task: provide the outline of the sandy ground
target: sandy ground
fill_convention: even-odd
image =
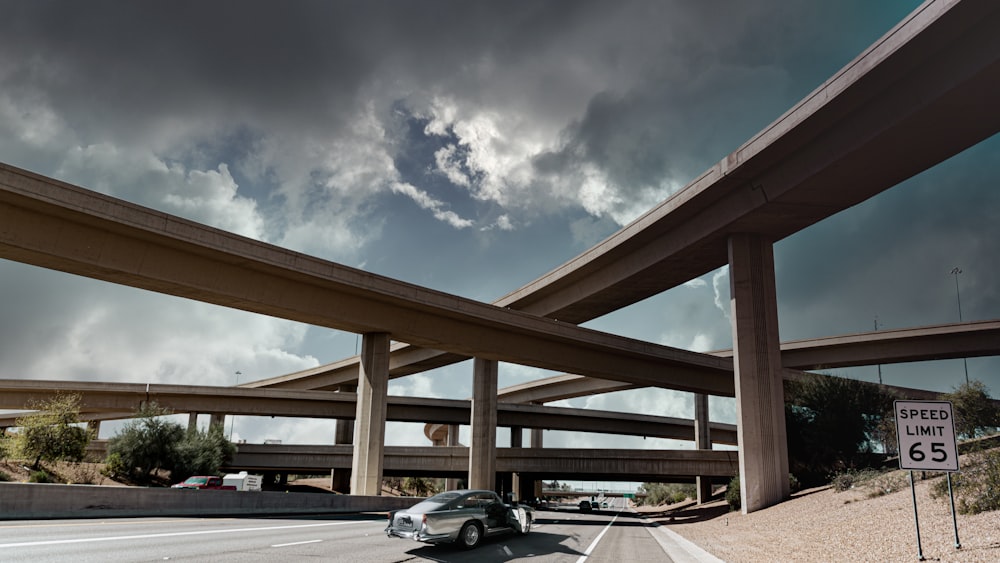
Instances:
[[[864,491],[836,492],[830,487],[802,491],[780,505],[747,515],[729,511],[724,499],[701,506],[680,506],[667,509],[640,507],[640,511],[716,556],[728,562],[877,562],[918,561],[918,551],[910,487],[906,487],[896,492],[872,498]],[[931,499],[930,492],[931,481],[917,480],[916,493],[923,556],[929,561],[1000,562],[1000,511],[972,515],[958,514],[957,521],[961,549],[956,549],[953,523],[948,498]]]

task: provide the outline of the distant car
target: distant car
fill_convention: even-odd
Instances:
[[[601,507],[600,502],[596,501],[591,501],[591,505],[593,510],[600,510]]]
[[[193,476],[180,483],[172,485],[172,488],[184,489],[219,490],[237,490],[237,487],[233,485],[225,485],[222,478],[217,476]]]
[[[457,543],[468,550],[476,547],[484,537],[511,532],[524,535],[530,532],[534,511],[529,507],[512,502],[507,505],[495,492],[486,490],[459,490],[441,493],[425,500],[407,509],[388,513],[387,537],[396,537],[429,543]]]
[[[586,500],[582,500],[578,505],[580,512],[591,512],[593,507],[590,501]]]
[[[609,506],[607,502],[602,502],[601,504],[601,508],[604,509],[609,508]]]

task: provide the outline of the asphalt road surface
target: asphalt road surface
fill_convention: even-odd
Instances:
[[[87,563],[175,561],[221,562],[326,561],[369,562],[435,561],[472,563],[520,561],[573,563],[622,562],[671,562],[655,536],[659,532],[633,514],[610,509],[587,514],[568,507],[563,510],[541,510],[535,513],[535,524],[528,536],[505,535],[486,539],[477,549],[468,552],[449,545],[433,546],[384,536],[385,520],[381,515],[332,515],[328,517],[274,518],[153,518],[92,520],[0,521],[0,560],[6,563],[23,562],[39,563],[62,562]]]

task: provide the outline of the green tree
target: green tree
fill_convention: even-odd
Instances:
[[[786,382],[786,425],[788,440],[790,470],[806,485],[822,484],[829,475],[846,467],[864,466],[871,462],[871,455],[880,436],[880,426],[885,419],[892,416],[892,404],[894,397],[877,385],[839,377],[812,374],[800,380]]]
[[[403,481],[403,489],[413,492],[415,496],[426,496],[430,493],[434,493],[434,485],[428,480],[421,477],[406,477]]]
[[[988,389],[981,381],[971,381],[961,385],[950,393],[942,395],[943,399],[949,401],[953,404],[955,432],[961,437],[969,439],[978,437],[992,432],[1000,423],[1000,410],[990,398]]]
[[[15,422],[20,430],[7,438],[7,443],[4,448],[9,456],[19,458],[32,460],[31,468],[38,470],[42,461],[81,461],[84,457],[92,435],[87,429],[80,426],[79,414],[81,399],[80,394],[58,394],[52,398],[45,401],[29,403],[28,407],[35,412],[19,417]]]
[[[112,474],[121,473],[140,482],[148,482],[155,470],[172,470],[178,458],[177,448],[186,433],[181,425],[162,419],[169,412],[155,404],[145,405],[137,412],[137,417],[129,421],[109,442],[107,463]]]
[[[213,424],[205,431],[194,429],[188,431],[181,442],[176,446],[176,455],[170,477],[177,482],[193,475],[212,475],[217,474],[222,466],[227,462],[231,460],[236,451],[236,447],[225,437],[222,424]]]

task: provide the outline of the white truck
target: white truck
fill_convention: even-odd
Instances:
[[[223,484],[226,486],[235,486],[237,491],[260,491],[262,487],[263,476],[249,474],[245,471],[242,471],[237,474],[228,474],[223,477]]]

